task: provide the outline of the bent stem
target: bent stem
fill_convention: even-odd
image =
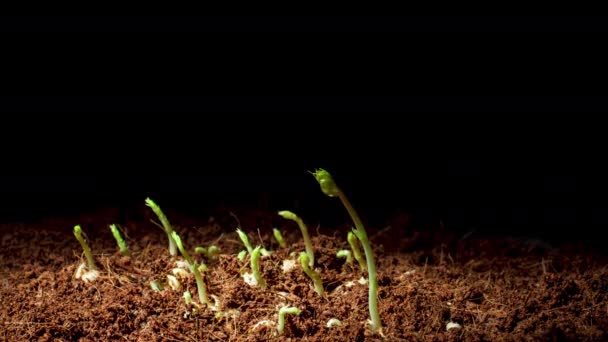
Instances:
[[[304,239],[306,252],[309,258],[309,267],[313,267],[315,262],[313,245],[306,225],[301,218],[294,213],[290,211],[279,211],[278,214],[282,217],[289,220],[295,221],[298,225],[300,229]]]
[[[174,230],[171,235],[180,252],[189,264],[195,276],[199,297],[200,302],[205,304],[209,306],[212,306],[208,298],[207,293],[207,289],[205,284],[202,278],[199,268],[189,254],[185,249],[179,236]],[[205,266],[202,263],[201,266]]]
[[[379,315],[378,306],[378,300],[377,296],[378,288],[377,277],[373,252],[364,226],[358,214],[348,199],[342,191],[337,185],[329,172],[323,169],[317,169],[313,174],[320,186],[323,193],[330,197],[338,197],[346,209],[352,220],[355,226],[353,232],[361,242],[363,246],[367,262],[367,267],[369,278],[369,294],[368,299],[372,330],[381,333],[382,326]]]
[[[158,205],[154,201],[147,197],[145,201],[146,206],[150,207],[157,216],[161,222],[164,230],[168,236],[169,244],[169,250],[171,256],[176,256],[177,254],[176,244],[172,237],[173,229],[169,221],[166,216]]]
[[[277,330],[279,335],[282,335],[284,329],[285,323],[285,315],[287,314],[298,315],[302,312],[299,308],[295,307],[290,307],[284,306],[279,309],[278,318],[278,325]]]

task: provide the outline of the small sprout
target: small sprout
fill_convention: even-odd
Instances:
[[[366,272],[367,270],[366,262],[361,253],[359,246],[359,242],[355,234],[351,231],[349,231],[347,237],[347,239],[353,253],[354,257],[358,262],[362,270],[362,271]]]
[[[172,233],[172,237],[175,243],[183,256],[188,262],[191,268],[194,273],[197,285],[199,297],[200,302],[205,304],[211,307],[211,304],[207,296],[207,289],[202,277],[201,273],[195,262],[191,257],[184,247],[178,234],[174,230]]]
[[[339,258],[345,258],[347,264],[351,264],[352,262],[352,253],[348,250],[341,250],[337,252],[336,255]]]
[[[307,227],[301,218],[294,213],[290,211],[279,211],[278,214],[284,218],[290,220],[295,221],[298,225],[302,233],[304,239],[306,251],[309,257],[309,266],[313,268],[315,260],[314,257],[314,252],[311,239],[310,238]]]
[[[167,278],[169,286],[174,290],[178,290],[181,288],[181,284],[177,278],[175,276],[171,275],[166,275]]]
[[[115,224],[111,224],[110,227],[112,233],[119,247],[120,251],[123,255],[128,257],[130,256],[130,252],[125,241],[121,235],[119,230]]]
[[[192,304],[192,300],[191,293],[189,291],[185,291],[183,294],[183,297],[185,301],[186,305],[190,305]]]
[[[266,248],[262,248],[261,247],[260,252],[263,257],[269,256],[273,253],[272,252],[265,249]]]
[[[74,235],[81,245],[84,251],[86,259],[87,259],[87,266],[90,271],[92,271],[97,270],[97,269],[91,250],[89,246],[85,240],[82,235],[82,231],[80,225],[76,225],[74,228]]]
[[[151,281],[150,284],[151,289],[155,291],[161,291],[163,290],[163,286],[162,285],[158,280],[153,280],[155,281]]]
[[[165,215],[157,204],[149,198],[146,198],[145,202],[147,206],[151,208],[152,210],[157,216],[161,222],[164,230],[168,236],[169,244],[169,250],[172,257],[177,255],[176,245],[173,239],[172,235],[173,229],[170,223]]]
[[[246,234],[239,228],[238,227],[236,231],[246,248],[248,253],[251,254],[253,250],[253,248],[249,241],[249,240]]]
[[[242,262],[243,261],[244,261],[247,256],[247,252],[246,250],[242,250],[237,256],[238,260]]]
[[[286,242],[285,242],[281,233],[277,228],[273,228],[273,234],[275,238],[279,244],[281,248],[285,248],[287,247]]]
[[[324,292],[322,281],[318,272],[310,269],[309,265],[308,254],[304,252],[301,252],[299,258],[302,267],[305,273],[312,279],[314,286],[315,291],[320,295],[318,296],[323,296]]]
[[[196,247],[194,251],[198,254],[202,254],[209,260],[214,259],[220,252],[220,248],[214,245],[212,245],[207,248],[203,247]]]
[[[363,246],[366,257],[369,282],[368,303],[371,322],[371,328],[382,335],[382,326],[379,314],[378,305],[378,285],[374,255],[364,226],[358,214],[346,196],[337,185],[329,172],[323,169],[318,169],[314,172],[311,172],[314,177],[319,184],[322,192],[331,197],[339,197],[351,218],[355,226],[354,233]]]
[[[339,320],[335,318],[331,318],[326,324],[326,325],[327,328],[331,328],[342,325],[342,322]]]
[[[299,308],[295,307],[290,307],[284,306],[279,309],[278,318],[278,325],[277,330],[279,335],[282,335],[285,325],[285,315],[288,314],[294,315],[298,315],[302,312]]]
[[[257,283],[260,287],[265,288],[267,287],[267,284],[264,278],[262,277],[260,269],[260,246],[257,246],[253,251],[251,254],[251,266],[253,273],[254,276]]]

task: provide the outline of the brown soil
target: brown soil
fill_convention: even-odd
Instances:
[[[287,274],[281,271],[283,260],[290,259],[290,253],[305,250],[298,227],[272,213],[236,213],[254,245],[261,244],[274,253],[262,259],[262,271],[268,285],[266,289],[246,284],[240,272],[250,271],[249,262],[240,262],[235,255],[244,248],[235,233],[236,223],[227,212],[217,212],[214,222],[197,222],[175,213],[167,213],[191,254],[200,262],[204,259],[193,251],[196,246],[219,245],[222,253],[217,259],[206,261],[208,272],[204,275],[209,294],[219,298],[221,314],[208,308],[185,305],[182,294],[185,289],[191,291],[194,303],[199,303],[194,277],[185,279],[180,290],[153,291],[150,286],[151,280],[165,280],[179,258],[170,258],[166,234],[148,220],[151,216],[120,221],[132,254],[130,258],[121,255],[106,225],[121,216],[111,210],[97,215],[23,225],[2,225],[0,258],[0,339],[7,341],[207,341],[263,341],[270,340],[353,341],[383,340],[392,341],[518,341],[539,340],[608,341],[608,275],[606,259],[600,254],[571,247],[548,248],[529,242],[504,239],[482,239],[401,227],[398,222],[384,229],[369,228],[379,272],[379,302],[384,338],[368,329],[367,287],[356,282],[366,274],[335,256],[338,249],[347,249],[346,227],[309,227],[314,241],[317,267],[321,274],[326,293],[322,298],[313,289],[311,280],[297,267]],[[89,284],[74,277],[78,265],[85,260],[82,249],[71,232],[74,224],[80,224],[88,236],[101,276]],[[282,304],[301,308],[300,316],[287,316],[284,335],[276,337],[277,311]],[[280,227],[290,246],[282,250],[272,237],[272,226]],[[325,326],[331,318],[338,318],[343,325],[330,328]],[[460,324],[460,328],[446,329],[449,322]]]

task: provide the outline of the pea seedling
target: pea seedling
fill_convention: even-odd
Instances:
[[[313,270],[309,266],[309,262],[307,253],[301,252],[299,256],[299,260],[304,271],[313,281],[315,291],[319,296],[323,296],[324,292],[322,281],[320,277],[319,273]]]
[[[177,256],[176,244],[172,236],[173,229],[169,221],[166,216],[162,211],[160,207],[153,201],[149,198],[146,198],[145,202],[147,206],[151,208],[152,210],[157,216],[161,222],[162,226],[168,237],[169,242],[169,246],[170,256]]]
[[[121,235],[119,230],[115,224],[111,224],[110,227],[112,233],[119,247],[121,253],[125,256],[130,256],[130,252],[125,241]]]
[[[206,285],[203,280],[199,268],[184,247],[179,236],[176,232],[172,232],[172,237],[184,258],[187,260],[195,276],[196,281],[198,290],[199,298],[200,302],[205,304],[209,306],[212,306],[208,298]]]
[[[337,185],[329,172],[323,169],[318,169],[314,172],[311,172],[319,184],[321,189],[324,194],[330,197],[338,197],[348,212],[355,226],[353,232],[360,241],[363,246],[366,256],[369,281],[369,292],[368,299],[372,330],[382,334],[382,325],[380,319],[378,308],[378,300],[377,296],[378,290],[378,284],[373,252],[364,226],[358,214],[348,199],[342,191]]]
[[[294,213],[290,211],[279,211],[278,214],[284,218],[290,220],[295,221],[298,225],[302,233],[304,239],[306,251],[308,255],[309,259],[309,266],[313,268],[315,260],[314,257],[314,251],[307,227],[301,218]]]

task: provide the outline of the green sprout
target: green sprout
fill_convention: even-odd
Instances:
[[[285,315],[288,314],[294,315],[298,315],[302,312],[299,308],[295,307],[290,307],[284,306],[279,309],[278,318],[278,325],[277,330],[279,335],[282,335],[285,325]]]
[[[286,242],[285,242],[281,233],[277,228],[273,228],[273,234],[275,238],[279,244],[281,248],[286,248]]]
[[[309,261],[307,253],[301,251],[299,258],[301,265],[305,273],[312,279],[314,286],[315,291],[320,295],[318,296],[323,296],[324,292],[322,281],[318,272],[316,272],[309,267]]]
[[[129,250],[125,241],[121,235],[119,230],[115,224],[111,224],[110,227],[112,233],[119,247],[120,251],[123,255],[127,257],[131,255]]]
[[[264,278],[262,277],[260,269],[260,257],[261,251],[260,253],[261,246],[258,246],[252,251],[251,256],[251,267],[253,272],[254,278],[255,278],[257,283],[260,287],[265,288],[267,287],[267,284]]]
[[[238,227],[236,231],[246,248],[248,253],[251,254],[253,250],[253,248],[249,241],[249,240],[246,234],[239,228]]]
[[[150,282],[150,285],[151,289],[157,292],[160,291],[162,291],[164,288],[161,283],[157,280],[154,280]]]
[[[196,281],[198,290],[199,298],[200,302],[210,306],[212,305],[209,300],[207,296],[207,289],[198,266],[196,264],[184,247],[182,243],[181,239],[177,233],[173,231],[172,233],[172,237],[184,258],[186,259],[190,266],[195,276]]]
[[[190,305],[192,304],[192,300],[191,293],[189,291],[185,291],[184,293],[183,291],[183,297],[186,305]]]
[[[355,259],[357,260],[361,268],[364,272],[367,271],[367,267],[366,262],[361,254],[361,252],[359,246],[359,242],[356,236],[353,232],[354,231],[349,231],[347,235],[347,239],[350,246]]]
[[[352,253],[348,250],[341,250],[337,252],[336,255],[339,258],[345,258],[347,264],[351,264],[352,262]]]
[[[244,261],[247,255],[247,251],[246,250],[242,250],[237,256],[237,259],[242,262],[243,261]]]
[[[214,259],[220,252],[220,248],[214,245],[213,245],[206,248],[204,247],[196,247],[195,249],[195,253],[202,254],[209,260]]]
[[[149,198],[146,198],[145,202],[147,206],[151,208],[152,210],[157,216],[161,222],[164,230],[168,236],[169,244],[169,250],[171,256],[176,256],[177,252],[175,242],[172,237],[173,229],[169,221],[166,216],[162,211],[160,207],[153,201]]]
[[[342,191],[337,185],[329,172],[323,169],[318,169],[314,172],[311,172],[319,184],[323,193],[330,197],[338,197],[350,215],[356,228],[352,230],[363,246],[367,261],[367,266],[369,277],[369,294],[368,299],[372,330],[376,331],[381,333],[382,326],[378,309],[378,300],[377,296],[378,290],[378,284],[373,252],[364,226],[358,214],[348,199]]]
[[[306,251],[309,257],[309,266],[312,267],[314,266],[314,252],[311,239],[310,238],[307,227],[300,217],[299,217],[294,213],[290,211],[279,211],[278,214],[284,218],[290,220],[295,221],[298,225],[302,233],[304,239]]]
[[[82,234],[82,230],[79,224],[74,227],[74,235],[81,245],[85,254],[86,260],[87,258],[87,263],[88,269],[92,271],[97,269],[91,250],[89,246],[85,240]]]

